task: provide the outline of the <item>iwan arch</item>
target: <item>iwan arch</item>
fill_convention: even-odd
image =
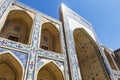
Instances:
[[[93,29],[91,24],[80,16],[62,4],[60,8],[60,21],[54,19],[42,13],[23,4],[15,0],[0,0],[0,80],[120,80],[120,73],[119,68],[120,70],[119,58],[118,54],[113,54],[115,53],[111,50],[100,44]]]

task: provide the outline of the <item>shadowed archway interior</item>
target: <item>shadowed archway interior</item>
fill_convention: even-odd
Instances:
[[[111,53],[110,53],[105,49],[104,48],[104,52],[107,58],[110,65],[113,70],[117,70],[117,67],[116,67],[114,62],[113,61],[114,57],[112,60],[112,56],[113,57]]]
[[[3,27],[2,28],[0,32],[0,37],[2,37],[13,41],[20,42],[25,44],[29,44],[29,40],[31,32],[33,22],[31,17],[27,12],[20,10],[14,10],[10,11],[5,22]]]
[[[0,80],[22,80],[23,71],[21,66],[19,62],[18,62],[16,58],[15,60],[15,56],[14,58],[10,53],[3,53],[5,54],[0,54]]]
[[[37,78],[37,80],[64,80],[63,74],[62,73],[60,69],[52,62],[49,63],[41,68],[38,73]]]
[[[101,60],[100,53],[100,52],[97,46],[95,41],[90,37],[84,29],[78,28],[79,29],[75,29],[73,34],[74,36],[75,45],[76,51],[77,56],[80,70],[81,72],[80,71],[83,80],[109,80],[107,75],[106,74],[105,67],[104,69],[103,64]]]
[[[47,23],[42,24],[41,37],[41,39],[40,48],[51,51],[58,53],[61,53],[61,49],[60,38],[60,32],[58,30],[52,23],[49,22]]]

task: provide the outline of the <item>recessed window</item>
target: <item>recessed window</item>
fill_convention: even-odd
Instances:
[[[19,37],[10,35],[8,37],[9,41],[10,40],[18,42],[19,41]]]
[[[41,45],[41,48],[45,50],[49,50],[49,47],[46,45]]]

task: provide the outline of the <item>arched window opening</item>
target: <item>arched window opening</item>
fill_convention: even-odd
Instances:
[[[43,48],[41,49],[52,51],[57,53],[61,53],[61,49],[60,38],[60,34],[57,28],[51,23],[45,23],[42,25],[41,38],[40,48]]]
[[[11,54],[7,53],[0,55],[0,80],[22,80],[22,77],[23,73],[22,68],[20,64]]]
[[[25,44],[29,44],[30,35],[31,33],[32,23],[33,23],[32,19],[25,11],[17,10],[14,10],[10,11],[5,22],[3,27],[0,32],[0,37],[2,37],[13,41],[20,42]]]
[[[75,29],[73,34],[74,36],[75,45],[76,51],[77,56],[80,70],[81,72],[80,71],[83,80],[108,80],[108,76],[106,74],[105,76],[106,72],[102,62],[100,55],[100,51],[99,51],[97,46],[95,42],[87,33],[84,29]]]
[[[41,68],[38,73],[37,78],[37,80],[64,80],[63,75],[59,68],[52,62],[49,63]]]

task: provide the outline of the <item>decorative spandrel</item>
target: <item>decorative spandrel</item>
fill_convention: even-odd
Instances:
[[[17,51],[8,49],[0,48],[0,55],[5,53],[9,53],[10,51],[10,54],[15,56],[20,60],[24,67],[25,70],[26,68],[28,57],[28,53],[19,52]]]

